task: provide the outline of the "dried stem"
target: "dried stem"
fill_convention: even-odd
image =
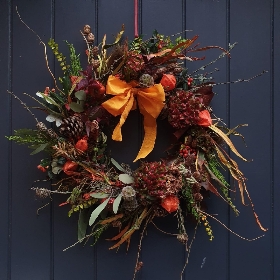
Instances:
[[[146,222],[142,231],[140,237],[138,248],[137,257],[135,267],[133,278],[132,280],[135,280],[136,275],[139,270],[137,269],[139,262],[140,254],[142,247],[142,241],[144,237],[144,233],[146,230],[148,224],[148,220],[146,220]]]
[[[188,249],[188,253],[186,261],[181,273],[181,278],[179,279],[183,280],[183,274],[186,268],[186,267],[188,264],[191,251],[192,245],[195,239],[198,226],[198,224],[197,222],[195,229],[193,237],[191,241]]]
[[[54,190],[56,191],[48,190],[47,190],[49,194],[56,194],[54,193],[59,194],[70,194],[73,192],[67,191],[63,191],[65,192]],[[35,187],[32,187],[30,189],[35,191],[40,188]]]
[[[40,36],[31,28],[24,22],[19,13],[17,6],[16,7],[16,11],[19,18],[22,23],[33,33],[34,33],[39,40],[40,42],[44,47],[44,54],[47,68],[49,72],[53,79],[56,89],[62,93],[64,93],[58,88],[56,80],[53,73],[52,72],[49,66],[48,58],[47,53],[47,49],[46,45],[42,40]]]
[[[39,211],[41,210],[50,204],[50,203],[51,202],[47,203],[41,207],[37,209],[37,214],[39,217]]]
[[[224,52],[223,53],[216,58],[216,59],[201,67],[196,70],[189,75],[191,76],[200,71],[200,70],[204,70],[207,67],[215,63],[222,58],[223,58],[228,54]],[[235,43],[229,46],[229,50],[228,53],[234,48],[237,43],[236,41]]]
[[[197,209],[199,212],[209,217],[210,217],[215,220],[224,227],[231,233],[235,235],[241,239],[243,240],[250,241],[248,242],[254,241],[261,238],[265,236],[266,235],[262,235],[252,239],[249,239],[241,236],[230,229],[223,223],[219,220],[213,216],[201,210]]]
[[[150,222],[155,226],[156,229],[163,233],[168,235],[177,236],[178,234],[169,233],[162,230],[157,226],[156,225],[154,222]]]
[[[27,103],[25,103],[17,96],[12,92],[8,91],[6,91],[10,94],[21,103],[21,104],[33,117],[38,124],[38,119],[36,117],[29,108],[26,104]]]

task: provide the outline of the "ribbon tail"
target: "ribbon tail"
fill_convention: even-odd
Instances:
[[[119,122],[115,128],[112,135],[112,139],[116,141],[122,141],[122,137],[121,128],[126,120],[131,109],[132,109],[134,102],[134,97],[132,93],[121,115]]]
[[[141,148],[137,156],[133,162],[135,162],[140,159],[145,157],[153,150],[155,143],[157,131],[157,126],[156,119],[146,112],[144,108],[139,106],[140,110],[144,117],[144,133],[145,133]]]

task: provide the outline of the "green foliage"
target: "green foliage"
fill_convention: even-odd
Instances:
[[[137,37],[132,41],[131,41],[129,45],[129,49],[132,51],[134,51],[138,53],[141,53],[143,41],[143,37],[142,35],[138,37]]]
[[[48,44],[52,50],[55,56],[60,64],[61,67],[64,74],[65,76],[69,71],[70,66],[68,65],[66,61],[66,57],[61,53],[59,52],[58,45],[59,44],[55,43],[54,39],[51,38],[48,43]]]
[[[182,190],[182,194],[186,201],[187,205],[187,211],[193,215],[196,219],[197,220],[199,220],[200,215],[195,206],[197,205],[193,196],[192,187],[190,182],[185,181]]]
[[[99,199],[92,199],[85,201],[84,200],[81,204],[77,205],[72,205],[72,207],[68,213],[68,217],[72,217],[70,216],[75,212],[77,212],[83,209],[89,208],[90,207],[95,204],[98,200]]]
[[[239,212],[236,208],[231,199],[229,195],[229,189],[228,189],[230,186],[219,169],[221,166],[220,162],[219,162],[214,154],[212,154],[208,161],[208,164],[209,168],[214,175],[221,181],[224,186],[220,185],[221,190],[225,198],[232,209],[235,213],[237,216],[239,213]]]
[[[85,237],[88,223],[87,224],[88,220],[88,211],[86,210],[80,210],[78,224],[78,240],[82,240]]]
[[[111,224],[107,224],[103,225],[99,224],[97,227],[97,228],[92,234],[92,235],[94,239],[94,241],[92,245],[93,247],[96,244],[102,234],[110,225]]]
[[[19,144],[23,144],[40,145],[48,142],[47,138],[40,133],[38,133],[38,130],[26,129],[20,129],[14,131],[14,135],[12,136],[6,136],[7,139],[13,141],[14,141]]]
[[[76,52],[73,44],[69,43],[66,39],[65,41],[69,49],[70,57],[70,65],[69,74],[73,76],[79,76],[82,69],[80,61],[80,55],[76,55]]]

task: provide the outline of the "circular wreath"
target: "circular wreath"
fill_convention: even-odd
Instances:
[[[143,231],[154,217],[164,217],[171,213],[175,213],[178,220],[178,230],[177,239],[184,244],[189,244],[184,221],[186,215],[192,215],[198,223],[204,225],[210,240],[215,238],[207,217],[212,217],[205,209],[203,202],[206,193],[210,191],[227,203],[238,216],[238,211],[231,200],[229,193],[229,186],[221,171],[221,167],[226,167],[238,184],[243,204],[245,193],[251,202],[245,183],[245,178],[235,161],[230,158],[225,149],[226,144],[235,155],[246,161],[238,152],[228,136],[236,133],[235,129],[228,129],[218,119],[214,122],[210,102],[214,95],[212,90],[215,83],[204,70],[205,66],[190,74],[185,64],[200,58],[192,57],[191,53],[217,47],[223,51],[221,57],[229,55],[228,51],[215,46],[200,48],[194,44],[198,36],[188,39],[178,37],[174,40],[155,31],[149,39],[145,40],[140,35],[130,42],[121,39],[124,29],[123,27],[112,44],[107,44],[105,35],[102,43],[96,46],[89,25],[85,25],[81,33],[87,45],[86,51],[88,66],[83,70],[73,45],[67,42],[70,54],[69,61],[59,50],[58,45],[52,38],[48,43],[63,70],[63,77],[59,78],[60,86],[54,77],[54,88],[47,87],[33,97],[48,115],[46,121],[56,123],[51,128],[47,128],[46,124],[37,120],[26,104],[21,102],[37,121],[37,129],[19,129],[8,139],[27,144],[34,149],[33,154],[44,151],[50,155],[41,160],[37,168],[46,173],[58,189],[33,188],[39,197],[45,198],[57,193],[66,195],[65,203],[59,204],[69,208],[68,216],[79,211],[79,225],[78,238],[79,242],[93,236],[95,244],[104,231],[112,227],[119,227],[119,233],[110,239],[116,242],[109,249],[115,249],[125,242],[129,243],[132,234],[142,226]],[[145,158],[154,148],[157,130],[157,117],[166,118],[173,129],[175,141],[169,149],[165,158],[154,162],[141,161],[138,169],[132,170],[128,164],[120,164],[111,158],[106,145],[107,137],[104,131],[112,126],[117,118],[117,123],[112,133],[112,139],[116,141],[127,141],[122,135],[121,130],[131,110],[139,110],[143,117],[143,124],[145,133],[142,145],[134,161]],[[138,258],[134,272],[139,269],[140,263]],[[87,234],[88,225],[93,227],[91,233]],[[263,229],[254,211],[256,220],[262,230]]]

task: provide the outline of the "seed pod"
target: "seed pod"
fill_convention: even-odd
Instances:
[[[89,34],[91,31],[91,27],[89,25],[85,25],[83,28],[83,33],[85,34]]]
[[[89,43],[93,43],[95,38],[94,34],[93,33],[89,33],[87,36],[87,40]]]

